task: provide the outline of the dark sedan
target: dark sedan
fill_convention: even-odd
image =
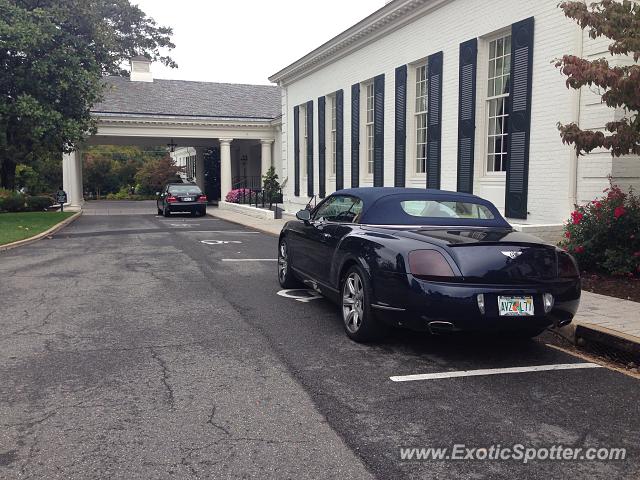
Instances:
[[[206,215],[207,198],[198,186],[194,184],[189,184],[177,183],[175,184],[168,184],[162,191],[158,193],[157,204],[158,214],[167,217],[172,213],[179,212],[187,212],[194,216],[197,215]]]
[[[297,213],[298,220],[287,222],[280,235],[278,253],[278,278],[283,288],[295,288],[301,282],[338,303],[347,335],[355,341],[373,341],[385,335],[391,325],[434,332],[479,331],[499,332],[524,337],[536,336],[550,325],[560,326],[570,323],[578,307],[581,291],[578,271],[575,261],[569,254],[532,236],[515,231],[490,202],[473,195],[436,190],[393,188],[357,188],[335,192],[311,211],[303,210]]]

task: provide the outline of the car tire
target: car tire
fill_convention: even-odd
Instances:
[[[282,238],[279,243],[278,250],[278,279],[281,286],[285,289],[290,289],[302,286],[301,285],[300,281],[296,278],[291,267],[288,243],[286,238]]]
[[[170,211],[169,209],[165,207],[165,209],[163,211],[163,216],[165,217],[169,217],[170,215]]]
[[[375,315],[371,307],[371,301],[373,294],[368,275],[358,266],[354,265],[347,271],[342,280],[340,294],[340,311],[346,333],[349,338],[357,342],[364,343],[377,341],[383,338],[388,332],[388,327],[382,323]]]

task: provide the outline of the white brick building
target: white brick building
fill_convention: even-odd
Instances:
[[[566,89],[565,79],[553,65],[553,60],[569,53],[591,57],[607,56],[607,40],[590,40],[552,1],[506,0],[395,0],[328,42],[269,78],[282,88],[282,179],[286,179],[285,207],[292,212],[304,206],[312,195],[325,196],[341,186],[399,185],[469,191],[493,201],[512,222],[551,239],[576,203],[592,200],[606,185],[609,174],[623,187],[640,186],[640,164],[635,158],[613,159],[607,151],[576,159],[574,148],[562,144],[555,124],[576,121],[582,128],[600,128],[620,114],[600,103],[599,95],[584,88],[581,93]],[[615,58],[614,62],[627,63],[628,58]]]

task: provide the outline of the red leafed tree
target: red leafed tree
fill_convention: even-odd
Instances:
[[[565,55],[555,64],[567,78],[566,83],[568,88],[578,89],[586,85],[599,88],[602,93],[602,100],[608,107],[624,109],[623,118],[605,124],[605,131],[582,130],[576,123],[558,124],[563,143],[574,144],[578,155],[587,153],[597,148],[609,149],[614,157],[626,154],[640,154],[640,117],[636,114],[640,109],[640,67],[637,63],[640,56],[640,5],[630,0],[602,0],[589,5],[580,1],[562,1],[559,6],[567,17],[576,21],[582,29],[587,29],[590,38],[606,37],[612,40],[608,50],[612,54],[630,55],[636,63],[628,66],[611,66],[607,60],[603,58],[590,61],[573,55]]]
[[[143,193],[148,194],[158,191],[167,183],[179,181],[179,174],[184,168],[176,165],[175,161],[167,154],[165,157],[149,161],[145,163],[135,176],[136,180],[142,189]]]

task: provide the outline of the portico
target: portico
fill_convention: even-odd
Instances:
[[[195,181],[204,191],[215,191],[213,200],[224,197],[234,186],[233,178],[250,177],[259,178],[272,164],[278,168],[281,164],[280,148],[274,146],[280,143],[280,124],[281,100],[279,87],[259,85],[243,85],[152,79],[147,59],[132,59],[132,78],[105,77],[107,88],[103,101],[92,109],[92,114],[97,121],[97,132],[87,139],[86,146],[99,145],[171,146],[171,150],[190,146],[195,152]],[[67,193],[70,207],[81,208],[83,203],[82,162],[82,146],[80,150],[63,155],[63,187]],[[204,151],[213,152],[209,164],[205,163]]]

